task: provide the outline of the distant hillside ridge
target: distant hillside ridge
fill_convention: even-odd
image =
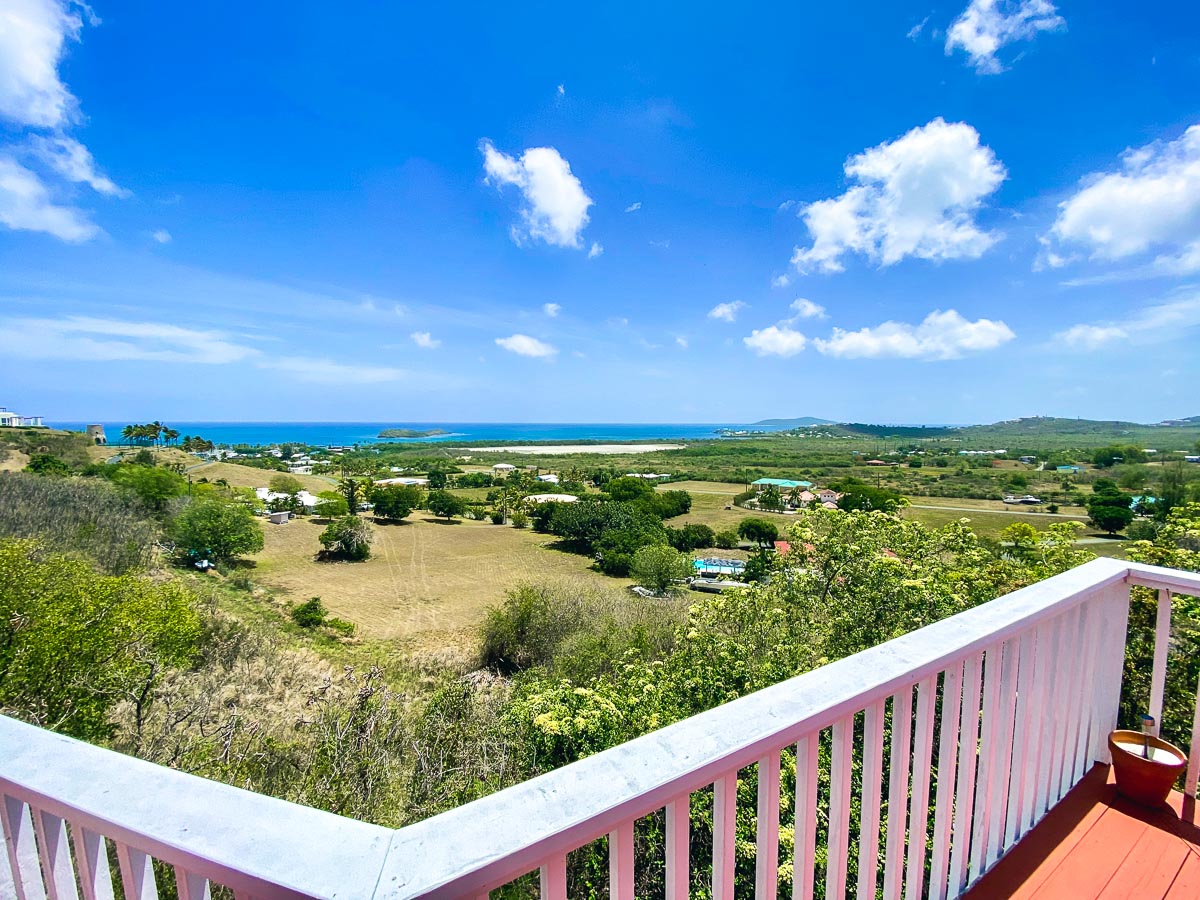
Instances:
[[[749,427],[794,428],[837,424],[832,420],[810,417],[768,419],[752,423]]]

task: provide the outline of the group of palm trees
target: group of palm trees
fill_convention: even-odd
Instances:
[[[175,443],[181,437],[180,432],[157,421],[146,424],[136,424],[126,425],[122,430],[121,434],[123,442],[127,444],[135,444],[140,446],[153,445],[167,446]]]

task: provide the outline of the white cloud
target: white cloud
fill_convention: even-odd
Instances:
[[[649,242],[650,246],[660,249],[669,249],[671,245],[669,238],[664,240],[650,240]]]
[[[810,300],[802,298],[798,298],[791,304],[790,308],[795,311],[797,318],[817,318],[822,319],[827,318],[825,307]]]
[[[31,141],[31,147],[38,158],[68,181],[86,184],[99,193],[110,196],[128,197],[131,193],[121,188],[99,170],[91,153],[83,144],[69,137],[49,137],[35,136]]]
[[[54,203],[47,187],[35,173],[8,157],[0,156],[0,222],[10,229],[43,232],[73,243],[86,241],[98,235],[101,230],[80,210]]]
[[[1082,188],[1059,206],[1059,213],[1050,234],[1058,243],[1078,245],[1090,252],[1094,260],[1117,261],[1156,249],[1159,253],[1144,274],[1180,275],[1200,272],[1200,125],[1191,125],[1179,139],[1124,151],[1120,171],[1096,173],[1084,179]],[[1047,253],[1047,263],[1054,264]]]
[[[642,207],[642,203],[638,201],[631,204],[624,209],[624,213],[630,213],[634,212],[638,210]]]
[[[0,116],[21,125],[42,128],[59,128],[69,123],[76,115],[78,103],[58,76],[58,66],[68,41],[77,41],[83,25],[82,18],[73,6],[59,0],[7,0],[0,8]],[[90,13],[81,3],[79,9]]]
[[[790,357],[804,350],[808,340],[802,333],[794,330],[786,324],[768,326],[763,329],[753,330],[751,334],[743,339],[746,346],[751,349],[759,356],[777,355],[783,357]]]
[[[549,317],[556,318],[561,310],[561,305],[553,302],[544,304],[542,308],[544,313]]]
[[[1125,340],[1141,344],[1156,343],[1188,337],[1188,332],[1200,326],[1200,290],[1183,296],[1136,310],[1123,321],[1077,324],[1057,334],[1051,346],[1055,347],[1063,345],[1079,350],[1092,350],[1119,341]]]
[[[682,349],[688,349],[689,345],[687,338],[678,335],[675,339],[675,343]]]
[[[547,358],[552,357],[558,353],[558,349],[551,345],[528,335],[520,334],[514,334],[508,337],[498,338],[494,341],[501,348],[522,356],[537,358]]]
[[[589,259],[594,259],[604,254],[604,247],[598,242],[593,242],[587,255]]]
[[[800,212],[814,241],[810,248],[796,248],[791,261],[802,273],[815,269],[827,272],[843,271],[842,256],[848,252],[860,253],[884,267],[910,256],[937,261],[960,258],[977,259],[999,239],[998,234],[981,231],[973,218],[984,198],[993,193],[1006,178],[1006,171],[991,149],[980,144],[978,131],[964,123],[947,123],[939,117],[891,142],[885,142],[848,159],[844,167],[846,176],[857,183],[842,195],[808,204]]]
[[[966,52],[977,71],[984,74],[997,74],[1005,69],[995,54],[1001,47],[1014,42],[1034,39],[1039,32],[1060,30],[1066,27],[1066,22],[1057,12],[1056,6],[1046,0],[972,0],[949,28],[945,48],[948,56],[958,47]]]
[[[593,203],[563,157],[552,147],[529,148],[517,159],[497,150],[489,141],[480,144],[487,181],[499,186],[514,185],[521,191],[526,206],[521,211],[523,224],[512,228],[512,236],[519,245],[526,240],[540,240],[555,246],[577,248],[582,247],[581,234],[589,220],[587,210]]]
[[[565,84],[557,84],[557,93],[560,97],[565,95]]]
[[[171,242],[173,238],[169,231],[165,229],[158,229],[151,233],[151,238],[156,242],[160,244],[166,244]]]
[[[321,384],[343,385],[348,384],[372,384],[406,380],[411,375],[407,371],[392,367],[343,364],[326,359],[305,357],[282,357],[257,363],[260,368],[286,372],[299,381]]]
[[[414,331],[410,336],[413,342],[419,347],[425,349],[435,349],[441,345],[441,341],[432,337],[430,332]]]
[[[709,311],[707,315],[710,318],[733,323],[735,321],[740,310],[748,305],[742,301],[732,301],[718,304]]]
[[[22,318],[5,320],[3,329],[8,338],[6,352],[21,358],[99,361],[149,361],[169,363],[227,364],[258,356],[259,350],[232,342],[225,333],[214,330],[201,330],[154,322],[134,322],[79,316],[71,316],[59,319]]]
[[[944,312],[938,310],[931,313],[918,325],[892,321],[850,332],[835,327],[829,339],[818,339],[813,342],[820,353],[843,358],[900,358],[934,360],[958,359],[965,353],[995,349],[1016,336],[1004,322],[982,318],[973,322],[965,319],[955,310],[951,309]]]
[[[1127,332],[1120,327],[1112,326],[1100,326],[1084,324],[1078,324],[1056,335],[1056,339],[1075,349],[1095,349],[1109,343],[1129,337]]]
[[[775,277],[772,281],[772,288],[780,288],[787,287],[790,283],[790,276],[786,273]]]
[[[911,40],[915,40],[919,37],[929,20],[929,16],[927,16],[916,24],[906,33],[906,37]]]

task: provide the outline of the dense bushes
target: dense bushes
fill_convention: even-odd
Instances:
[[[37,538],[49,550],[84,553],[110,574],[121,574],[147,566],[153,555],[157,529],[131,500],[104,482],[50,478],[15,473],[0,475],[0,537]]]
[[[509,591],[503,604],[490,610],[482,630],[481,662],[485,667],[507,675],[537,667],[567,678],[585,680],[610,672],[621,664],[622,655],[633,648],[656,658],[674,646],[677,625],[684,620],[684,607],[677,603],[661,601],[650,604],[616,589],[582,588],[576,584],[545,582],[521,585]]]
[[[89,740],[105,739],[110,733],[109,712],[119,701],[128,700],[140,713],[151,700],[165,668],[186,666],[196,651],[201,635],[200,620],[190,594],[174,581],[158,583],[133,575],[112,576],[95,572],[87,561],[45,552],[35,541],[0,541],[0,709],[41,725]]]

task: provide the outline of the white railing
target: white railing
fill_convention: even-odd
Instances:
[[[715,900],[732,900],[737,862],[738,773],[754,773],[757,783],[755,897],[779,896],[781,854],[792,862],[792,896],[809,898],[820,885],[826,897],[953,897],[962,893],[1079,781],[1095,761],[1107,762],[1106,734],[1117,724],[1131,584],[1158,588],[1160,601],[1149,712],[1161,719],[1173,592],[1200,596],[1200,575],[1102,558],[889,642],[396,832],[174,772],[0,717],[0,811],[8,852],[0,864],[0,898],[100,898],[157,896],[151,859],[173,868],[180,898],[208,897],[211,883],[233,888],[236,897],[480,897],[528,873],[539,873],[542,898],[567,897],[568,854],[607,836],[610,896],[632,900],[636,888],[635,839],[641,818],[662,813],[666,846],[658,865],[668,900],[684,899],[698,879],[710,885]],[[712,859],[690,859],[693,796],[710,790],[711,832]],[[794,840],[780,841],[781,807],[794,809]],[[1186,775],[1188,792],[1195,795],[1197,759]],[[794,803],[781,792],[794,781]]]

